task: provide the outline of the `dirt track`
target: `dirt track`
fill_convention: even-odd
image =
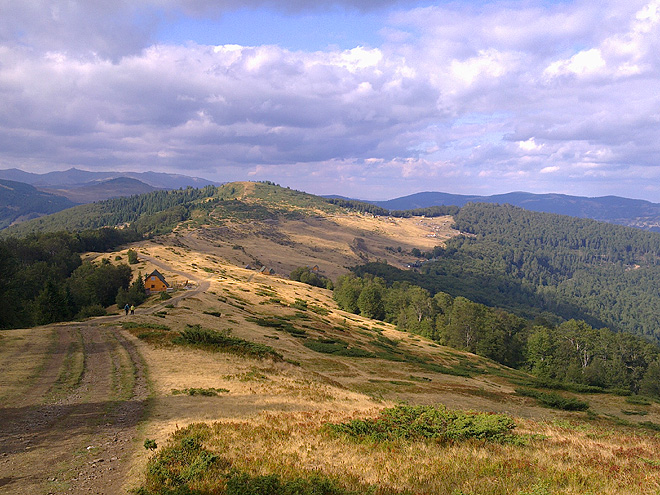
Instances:
[[[120,493],[128,458],[135,445],[136,427],[144,412],[148,393],[145,368],[135,346],[115,327],[101,326],[101,320],[92,322],[57,326],[51,329],[56,333],[57,345],[48,355],[41,372],[22,396],[11,398],[0,410],[0,492],[16,494],[65,493],[98,493],[109,494]],[[77,356],[82,373],[66,378],[76,367],[74,361]]]

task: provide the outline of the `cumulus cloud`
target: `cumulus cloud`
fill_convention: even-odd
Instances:
[[[219,15],[236,7],[236,3],[199,0],[112,2],[100,1],[4,0],[0,30],[0,167],[64,168],[69,166],[187,170],[219,179],[257,178],[290,180],[291,185],[329,193],[333,184],[383,197],[421,189],[443,189],[458,192],[490,192],[517,189],[633,194],[622,189],[621,175],[633,173],[658,179],[660,105],[654,89],[659,83],[660,0],[559,3],[555,5],[495,3],[466,7],[456,3],[415,9],[410,2],[345,0],[328,2],[248,0],[240,6],[296,12],[336,6],[359,9],[395,6],[384,25],[383,45],[295,52],[273,44],[264,46],[159,44],[155,38],[159,15]]]

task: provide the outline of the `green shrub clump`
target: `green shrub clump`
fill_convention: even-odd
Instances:
[[[270,346],[249,341],[236,337],[231,336],[229,330],[222,332],[203,328],[199,325],[187,325],[187,328],[181,332],[179,336],[172,340],[174,344],[191,345],[218,351],[227,352],[240,355],[261,358],[270,358],[274,360],[282,360],[283,356]]]
[[[203,447],[202,442],[211,434],[207,425],[191,425],[185,429],[177,431],[172,442],[161,450],[149,460],[145,485],[136,492],[141,495],[168,493],[186,494],[204,492],[204,489],[215,483],[215,479],[222,478],[229,465],[227,461]]]
[[[432,440],[440,443],[470,439],[489,440],[503,440],[511,435],[511,431],[515,428],[515,422],[509,417],[502,414],[476,413],[450,410],[441,405],[437,406],[412,406],[402,405],[392,408],[384,409],[378,418],[357,419],[346,423],[326,425],[331,432],[357,438],[368,439],[375,441],[410,440]]]
[[[211,428],[205,424],[194,424],[177,431],[170,442],[150,459],[147,467],[145,484],[134,492],[138,495],[184,495],[220,493],[228,495],[358,495],[358,493],[373,492],[369,488],[356,492],[347,490],[336,481],[324,475],[316,474],[304,477],[283,478],[276,474],[254,476],[236,469],[229,460],[205,448],[203,442],[209,440],[212,435]],[[157,448],[156,444],[145,441],[145,448]]]
[[[547,393],[529,389],[516,389],[516,393],[523,396],[535,398],[541,404],[548,407],[569,411],[584,411],[589,409],[589,403],[573,398],[567,398],[555,393]]]

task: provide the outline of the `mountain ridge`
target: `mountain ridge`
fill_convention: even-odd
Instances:
[[[55,171],[42,174],[27,172],[16,168],[0,170],[0,179],[12,180],[29,184],[36,187],[51,188],[58,188],[62,186],[69,188],[87,186],[92,182],[103,181],[120,177],[126,177],[139,180],[155,188],[176,189],[183,187],[203,187],[207,185],[220,185],[220,183],[202,178],[183,175],[149,171],[145,172],[123,172],[105,171],[95,172],[82,170],[73,167],[64,171]]]
[[[147,193],[161,189],[150,185],[137,179],[122,176],[105,180],[91,182],[78,187],[62,188],[40,188],[42,191],[64,197],[78,204],[89,203],[113,198]]]
[[[453,205],[461,207],[470,202],[509,204],[527,209],[531,211],[560,214],[581,218],[586,218],[655,231],[660,231],[660,204],[644,200],[626,198],[612,195],[596,197],[575,196],[557,193],[535,194],[520,191],[489,196],[473,195],[463,195],[440,192],[426,191],[384,201],[366,201],[377,206],[391,210],[404,210],[434,206]]]

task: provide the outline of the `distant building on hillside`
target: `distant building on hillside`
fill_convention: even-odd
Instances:
[[[145,281],[145,288],[147,293],[149,294],[166,291],[170,286],[164,277],[158,270],[154,270],[151,274],[147,275]]]

